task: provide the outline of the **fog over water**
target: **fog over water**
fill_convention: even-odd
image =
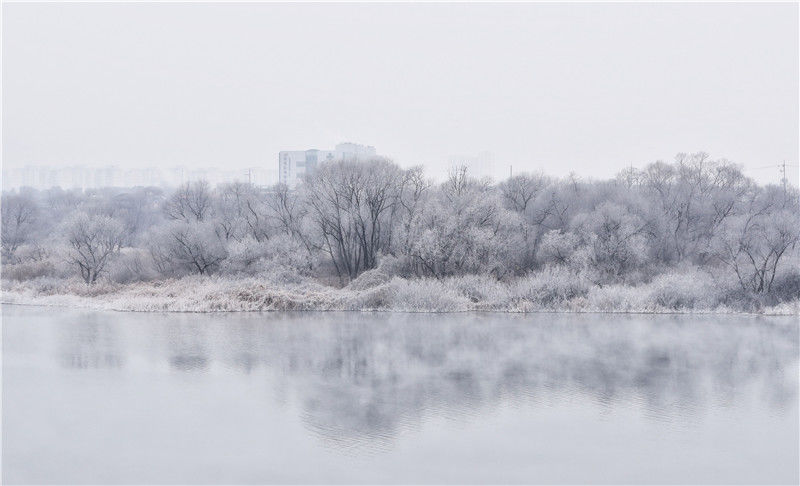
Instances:
[[[3,479],[5,483],[341,483],[408,482],[463,483],[796,483],[798,479],[798,330],[796,319],[719,316],[682,316],[449,314],[441,315],[363,313],[179,314],[134,314],[3,306]]]

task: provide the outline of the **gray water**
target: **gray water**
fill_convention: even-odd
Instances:
[[[15,306],[3,306],[3,479],[4,483],[774,483],[798,483],[798,326],[795,318],[675,316],[457,314],[453,315],[336,313],[203,315],[115,313]]]

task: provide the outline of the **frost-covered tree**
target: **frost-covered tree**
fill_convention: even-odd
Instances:
[[[210,216],[213,208],[212,199],[212,193],[207,182],[203,180],[200,181],[188,182],[180,186],[166,201],[164,205],[164,213],[169,219],[187,221],[185,222],[198,221],[202,221]]]
[[[770,292],[781,263],[800,240],[800,229],[796,207],[797,195],[796,191],[787,199],[775,187],[754,195],[749,203],[748,211],[743,214],[728,218],[714,236],[712,246],[714,256],[733,271],[743,290],[759,293],[766,293]]]
[[[550,182],[544,175],[533,175],[524,173],[512,177],[500,183],[499,187],[505,206],[518,213],[524,214],[532,202],[546,189]]]
[[[434,276],[438,278],[451,275],[480,272],[502,275],[508,271],[507,263],[511,258],[511,251],[520,245],[520,241],[514,238],[519,225],[519,219],[503,207],[499,194],[486,182],[469,177],[464,169],[455,169],[450,176],[429,198],[412,232],[408,254],[418,274]]]
[[[235,183],[219,185],[214,192],[213,202],[215,227],[219,237],[227,241],[231,240],[240,241],[247,233],[246,213],[248,212],[248,205],[254,201],[255,188],[250,184],[235,182]]]
[[[579,249],[581,241],[580,237],[576,234],[568,231],[564,232],[560,230],[551,230],[544,234],[538,249],[538,259],[543,262],[567,265],[573,263],[574,257]]]
[[[726,160],[711,160],[707,154],[701,152],[694,154],[678,154],[675,164],[656,162],[646,167],[637,179],[642,194],[651,205],[648,218],[652,224],[655,255],[658,260],[668,264],[684,261],[702,263],[708,258],[710,241],[717,230],[728,218],[740,213],[744,209],[741,205],[753,188],[753,183],[741,173],[740,169]]]
[[[406,173],[406,177],[396,216],[392,253],[394,255],[408,256],[410,250],[425,207],[430,199],[432,182],[425,177],[421,166],[410,168]]]
[[[213,272],[228,255],[227,246],[217,233],[214,223],[210,221],[200,222],[193,222],[175,221],[159,229],[153,236],[150,243],[150,251],[157,266],[161,271],[170,273],[183,271],[191,273],[206,274]]]
[[[339,276],[350,279],[354,278],[363,271],[376,267],[379,253],[390,248],[392,233],[393,216],[397,211],[404,184],[406,173],[396,165],[384,159],[374,159],[369,161],[341,161],[324,163],[306,179],[303,189],[303,195],[316,231],[318,247],[328,254]]]
[[[12,255],[17,248],[29,240],[34,230],[34,225],[38,212],[38,205],[34,198],[29,194],[3,194],[0,204],[1,213],[0,218],[2,225],[0,232],[3,254],[6,257]]]
[[[120,247],[124,236],[124,227],[117,221],[104,215],[90,215],[84,212],[77,212],[70,216],[63,225],[63,229],[69,248],[67,255],[68,261],[77,267],[83,280],[88,284],[93,284],[106,268],[110,260]]]
[[[302,198],[302,194],[292,190],[286,184],[277,184],[266,193],[263,204],[264,208],[264,213],[267,219],[262,222],[254,221],[253,227],[273,228],[276,232],[302,239],[306,247],[311,246],[307,242],[307,232],[303,231],[304,220],[308,212],[307,206]],[[267,231],[263,230],[259,233],[263,236],[259,239],[253,231],[254,238],[260,241],[266,237]]]
[[[95,197],[94,205],[87,201],[81,206],[93,213],[103,214],[120,222],[124,229],[123,246],[132,247],[140,243],[139,238],[161,219],[160,206],[163,201],[163,191],[156,188],[134,188],[120,192],[108,190],[102,194],[98,193],[90,195],[90,201]]]
[[[574,231],[580,235],[582,242],[590,251],[590,261],[593,269],[606,278],[617,279],[623,277],[644,263],[647,257],[648,243],[647,237],[648,225],[641,217],[620,204],[609,202],[605,202],[591,212],[577,215],[573,223]]]

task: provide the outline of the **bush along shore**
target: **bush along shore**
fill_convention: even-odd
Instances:
[[[711,276],[696,270],[667,274],[637,286],[621,285],[598,286],[582,276],[560,269],[549,269],[534,275],[503,281],[484,276],[408,279],[397,276],[392,277],[377,269],[366,272],[345,287],[337,288],[298,278],[278,279],[187,276],[182,278],[122,284],[105,281],[89,287],[79,279],[54,280],[46,279],[3,283],[3,303],[77,307],[106,310],[160,312],[299,311],[361,311],[450,312],[479,311],[514,312],[729,313],[747,313],[771,315],[799,315],[800,307],[799,299],[779,301],[761,298],[757,295],[743,296],[740,290],[717,285]]]

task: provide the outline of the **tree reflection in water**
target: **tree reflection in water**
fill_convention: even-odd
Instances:
[[[124,357],[115,326],[103,314],[93,313],[82,313],[68,321],[60,330],[62,335],[59,340],[60,346],[59,354],[61,363],[65,368],[86,369],[114,369],[121,368],[124,364]]]
[[[368,444],[372,450],[435,415],[460,421],[503,405],[520,407],[541,405],[554,406],[573,400],[590,400],[601,407],[640,406],[650,420],[691,421],[710,407],[722,407],[755,397],[778,412],[789,410],[797,399],[798,328],[793,319],[719,316],[639,316],[546,314],[526,315],[486,314],[427,315],[423,314],[316,313],[276,314],[149,315],[147,331],[158,336],[160,350],[152,356],[166,360],[172,372],[204,372],[216,364],[243,374],[266,373],[275,377],[275,395],[280,403],[289,392],[301,399],[303,420],[309,430],[334,447],[346,449]],[[121,367],[125,362],[124,338],[116,333],[129,334],[142,315],[123,315],[112,324],[95,315],[65,329],[62,364],[69,367]]]

